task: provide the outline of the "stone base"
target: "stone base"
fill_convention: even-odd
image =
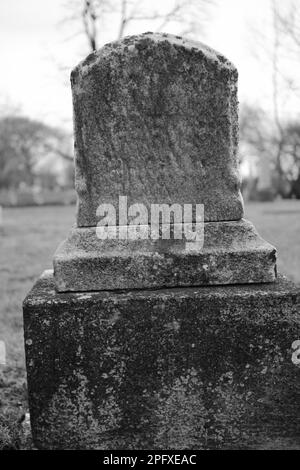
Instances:
[[[217,287],[184,288],[149,291],[70,293],[56,293],[52,272],[47,271],[39,280],[24,302],[24,321],[29,400],[33,438],[37,447],[43,449],[196,449],[263,448],[273,442],[286,441],[300,450],[300,368],[296,365],[300,356],[293,352],[294,342],[300,339],[300,290],[281,277],[273,284]]]
[[[244,220],[238,221],[204,223],[204,244],[182,240],[128,240],[98,240],[95,227],[73,229],[67,240],[60,245],[54,257],[54,273],[57,290],[61,292],[70,291],[83,291],[125,289],[135,289],[211,285],[218,285],[273,282],[276,276],[276,249],[259,236],[251,222]]]

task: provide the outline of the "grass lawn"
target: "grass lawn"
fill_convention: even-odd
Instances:
[[[3,209],[3,226],[0,232],[0,340],[5,341],[6,347],[6,366],[0,365],[0,448],[28,447],[28,443],[24,442],[23,423],[24,415],[27,410],[26,383],[24,356],[22,317],[22,302],[27,293],[31,288],[34,282],[43,270],[51,267],[53,254],[58,244],[66,235],[69,228],[74,223],[74,206],[66,207],[39,207],[8,209]]]
[[[300,200],[292,200],[290,201],[277,201],[273,203],[262,203],[248,204],[245,209],[246,217],[254,223],[260,235],[266,240],[275,246],[278,252],[278,271],[287,276],[300,286]]]
[[[31,444],[24,434],[24,415],[27,411],[26,380],[24,361],[23,333],[22,326],[22,301],[34,282],[44,269],[51,267],[53,254],[59,242],[63,240],[74,221],[75,207],[38,207],[3,210],[3,225],[0,231],[0,340],[5,341],[6,347],[6,365],[0,365],[0,448],[29,448]],[[279,270],[291,278],[300,285],[300,201],[279,201],[274,203],[249,204],[246,208],[246,217],[254,222],[260,234],[267,240],[277,247],[279,254]]]

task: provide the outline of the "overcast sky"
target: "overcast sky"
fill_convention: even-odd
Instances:
[[[20,106],[22,112],[36,118],[40,118],[53,124],[70,124],[72,112],[70,92],[68,83],[70,68],[75,65],[87,51],[84,37],[68,39],[75,31],[75,25],[68,26],[60,24],[67,11],[63,8],[67,0],[0,0],[0,50],[1,64],[0,87],[0,104],[7,103]],[[210,19],[206,26],[206,33],[197,38],[220,51],[236,64],[239,71],[239,90],[240,100],[259,103],[268,109],[271,105],[270,75],[267,61],[262,56],[260,62],[256,57],[264,46],[261,36],[254,31],[263,31],[269,38],[271,34],[270,0],[215,0],[216,4],[211,13]],[[113,26],[102,36],[105,42],[113,39]],[[149,27],[139,24],[132,32],[140,32],[141,27],[149,31]],[[161,5],[162,0],[148,0],[153,4]]]

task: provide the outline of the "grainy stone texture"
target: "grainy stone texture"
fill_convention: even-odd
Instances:
[[[300,338],[300,290],[281,277],[276,281],[276,250],[260,238],[251,223],[244,221],[237,166],[237,71],[228,60],[206,46],[170,36],[148,33],[108,45],[88,57],[72,73],[76,158],[76,186],[79,197],[77,225],[54,256],[56,287],[62,291],[81,290],[87,292],[57,293],[52,272],[45,272],[24,301],[24,326],[30,412],[34,443],[40,449],[178,449],[261,448],[283,439],[300,449],[300,370],[292,361],[292,344]],[[113,203],[117,208],[119,195],[128,196],[128,203],[204,204],[204,249],[177,240],[101,241],[95,236],[96,210],[100,203]],[[236,285],[197,287],[191,284],[234,284]]]
[[[263,448],[284,440],[300,450],[300,369],[292,363],[292,343],[300,337],[300,290],[282,278],[272,284],[137,291],[56,294],[51,272],[46,272],[30,293],[24,303],[24,319],[29,398],[33,438],[38,448],[156,449],[174,449]]]
[[[243,209],[237,163],[238,124],[237,103],[237,70],[225,57],[201,43],[188,41],[171,35],[147,33],[142,35],[129,37],[121,41],[110,44],[90,55],[73,70],[71,76],[74,110],[76,179],[76,187],[79,197],[77,226],[93,226],[97,225],[96,210],[100,203],[113,203],[117,208],[119,195],[128,195],[128,204],[143,203],[148,207],[152,203],[205,204],[205,221],[237,220],[243,217]]]
[[[270,282],[276,279],[276,249],[260,238],[250,221],[242,220],[234,222],[204,223],[204,245],[183,240],[118,240],[98,240],[94,228],[75,228],[66,240],[58,249],[54,257],[54,271],[56,284],[58,291],[79,291],[154,288],[183,286]]]
[[[273,282],[276,276],[276,254],[273,247],[259,238],[248,222],[241,221],[243,206],[239,186],[237,162],[237,70],[224,56],[202,44],[163,34],[147,33],[107,45],[87,58],[72,71],[75,133],[76,186],[79,197],[77,227],[57,251],[54,258],[54,274],[58,291],[77,291],[163,287],[262,282]],[[96,236],[96,212],[99,204],[110,203],[117,209],[121,195],[127,196],[127,206],[136,203],[145,204],[151,214],[150,204],[204,204],[204,250],[188,250],[185,241],[163,240],[132,241],[110,240],[100,241]]]

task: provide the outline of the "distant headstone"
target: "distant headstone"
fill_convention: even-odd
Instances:
[[[222,56],[206,46],[167,35],[148,33],[108,45],[88,57],[72,73],[74,103],[76,186],[79,197],[77,224],[54,255],[54,272],[45,271],[24,302],[24,328],[31,426],[35,445],[42,449],[188,449],[248,449],[282,438],[294,442],[299,430],[300,411],[294,405],[300,401],[298,354],[298,344],[300,336],[300,290],[276,273],[276,249],[260,238],[252,224],[244,219],[237,169],[237,134],[236,69]],[[152,204],[165,204],[164,210],[173,206],[173,238],[168,236],[171,223],[154,224],[154,237],[125,237],[138,227],[142,236],[152,230]],[[189,210],[190,220],[179,223],[182,208],[192,204],[203,206],[205,211]],[[125,197],[131,209],[116,220],[114,210]],[[190,235],[191,226],[203,226],[194,240]],[[132,225],[129,215],[139,206]],[[102,221],[108,221],[103,232]],[[180,226],[185,236],[180,238]]]
[[[6,363],[6,346],[4,341],[0,340],[0,365],[5,365]]]
[[[274,183],[272,180],[272,171],[270,162],[268,156],[262,155],[259,160],[258,169],[258,179],[256,187],[255,195],[257,200],[264,201],[273,201],[276,196],[276,190],[274,187]]]
[[[259,161],[258,168],[258,177],[257,190],[259,191],[270,190],[272,187],[272,176],[269,159],[265,156],[262,156]]]

